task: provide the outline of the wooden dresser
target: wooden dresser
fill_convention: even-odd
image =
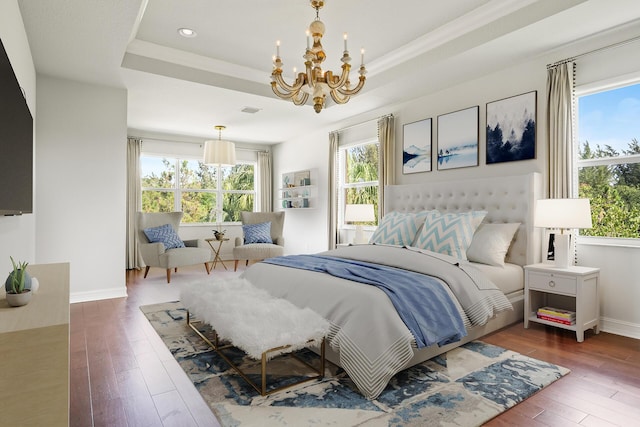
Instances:
[[[69,263],[52,264],[29,265],[26,270],[39,281],[40,288],[25,307],[9,307],[6,300],[4,286],[5,275],[2,276],[0,298],[0,424],[10,426],[68,426],[69,420]]]

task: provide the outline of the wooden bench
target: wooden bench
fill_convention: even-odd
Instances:
[[[245,279],[230,279],[226,280],[196,282],[182,287],[181,294],[181,301],[187,310],[187,324],[237,372],[241,377],[263,396],[309,381],[323,378],[325,367],[325,337],[329,330],[329,322],[308,308],[300,308],[286,300],[273,297],[264,290],[255,287]],[[274,357],[285,354],[295,357],[294,351],[311,346],[320,347],[319,367],[315,367],[300,358],[295,358],[314,371],[314,376],[304,376],[298,381],[279,387],[267,390],[267,362]],[[222,350],[235,347],[240,349],[253,359],[261,361],[261,385],[257,384],[234,363],[230,359]],[[206,336],[194,325],[201,322],[210,325],[213,330],[212,338]]]

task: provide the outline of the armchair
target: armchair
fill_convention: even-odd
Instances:
[[[213,252],[205,245],[204,241],[196,240],[188,240],[184,241],[185,247],[181,247],[169,249],[165,249],[165,245],[161,242],[150,243],[149,240],[143,230],[168,224],[172,226],[173,230],[177,232],[183,212],[157,213],[149,213],[137,212],[137,229],[139,250],[145,265],[145,269],[144,278],[146,278],[149,271],[150,267],[158,267],[166,269],[167,283],[170,283],[172,268],[176,273],[179,267],[204,263],[208,275],[210,272],[210,267],[209,263],[213,261]]]
[[[245,260],[245,265],[248,265],[249,260],[261,260],[273,257],[284,255],[284,239],[283,234],[284,216],[285,212],[246,212],[242,211],[240,214],[243,225],[259,224],[269,222],[271,223],[270,230],[270,235],[273,243],[245,243],[245,237],[236,237],[233,252],[235,262],[233,271],[237,271],[238,264],[240,260]]]

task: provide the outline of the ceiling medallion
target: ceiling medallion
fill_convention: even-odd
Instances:
[[[276,54],[273,59],[274,67],[271,76],[271,86],[274,93],[280,98],[292,100],[295,105],[304,105],[311,94],[314,108],[318,114],[324,108],[326,96],[330,95],[336,104],[344,104],[348,102],[351,96],[357,94],[364,86],[366,71],[364,64],[364,49],[361,50],[361,64],[359,70],[359,82],[354,88],[350,87],[349,75],[351,67],[350,63],[351,59],[347,47],[347,33],[344,34],[344,51],[341,60],[343,62],[341,76],[336,76],[330,70],[323,72],[321,65],[326,57],[321,41],[325,31],[325,25],[319,18],[319,9],[324,6],[324,0],[310,0],[310,4],[316,11],[316,17],[307,30],[307,48],[304,56],[305,62],[305,72],[298,73],[292,85],[287,84],[282,77],[282,62],[280,56],[280,42],[276,42]],[[310,38],[314,38],[312,46]]]

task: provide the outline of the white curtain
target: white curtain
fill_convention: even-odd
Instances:
[[[384,190],[385,186],[394,184],[395,180],[395,141],[394,118],[392,114],[379,119],[378,124],[379,158],[379,198],[378,217],[381,218],[384,212]]]
[[[574,141],[575,95],[575,76],[576,64],[572,60],[548,67],[547,74],[547,134],[549,158],[548,165],[548,198],[573,198],[574,181],[575,175],[574,169],[575,157]],[[573,257],[575,263],[577,260],[577,247],[575,238],[571,238],[569,250]]]
[[[328,185],[329,192],[328,215],[328,239],[329,249],[334,249],[338,241],[338,168],[337,160],[339,144],[339,131],[329,133],[329,162]]]
[[[257,207],[259,212],[271,212],[273,203],[272,198],[272,159],[271,152],[257,152],[257,164],[258,188]]]
[[[547,134],[549,158],[548,164],[549,198],[565,198],[572,197],[573,181],[574,157],[573,131],[574,121],[575,63],[570,61],[548,67],[547,73]]]
[[[127,196],[126,235],[126,263],[127,269],[139,269],[144,264],[138,251],[136,223],[136,213],[141,210],[141,182],[140,164],[141,140],[134,138],[128,138],[127,151]]]

